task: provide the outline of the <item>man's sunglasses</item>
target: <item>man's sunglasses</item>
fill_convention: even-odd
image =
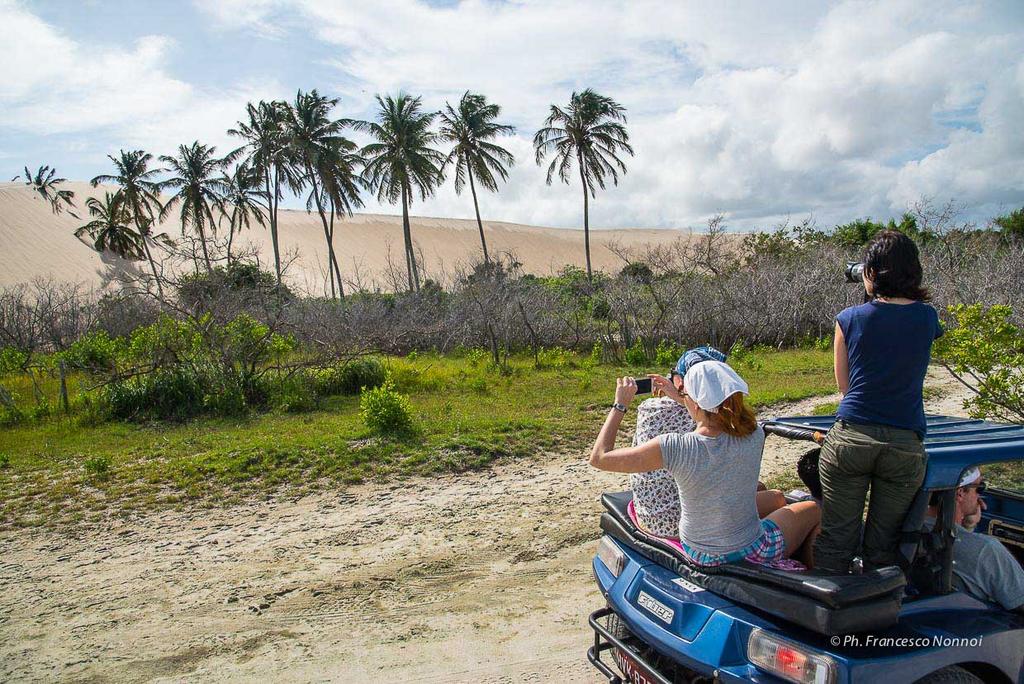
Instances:
[[[980,495],[984,493],[987,489],[987,483],[983,481],[963,487],[964,489],[968,489],[972,488],[976,489],[977,494]]]

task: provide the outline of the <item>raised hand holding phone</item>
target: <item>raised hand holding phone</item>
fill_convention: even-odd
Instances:
[[[660,391],[663,395],[668,397],[682,404],[682,395],[670,379],[658,374],[649,374],[648,377],[652,383],[653,387]]]

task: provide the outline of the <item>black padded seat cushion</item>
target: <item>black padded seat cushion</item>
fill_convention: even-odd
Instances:
[[[714,593],[796,623],[819,633],[830,635],[885,627],[895,623],[901,606],[905,577],[897,567],[884,568],[861,575],[828,575],[812,572],[791,572],[773,569],[744,561],[709,568],[693,564],[673,547],[659,538],[645,533],[634,525],[627,512],[627,506],[632,497],[631,491],[603,495],[602,502],[607,511],[601,518],[602,530],[656,563]]]

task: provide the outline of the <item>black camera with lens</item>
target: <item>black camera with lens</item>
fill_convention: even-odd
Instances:
[[[852,283],[862,283],[862,277],[865,265],[864,262],[846,262],[845,275],[847,282]]]

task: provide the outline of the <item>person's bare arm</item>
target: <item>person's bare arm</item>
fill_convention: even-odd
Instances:
[[[591,453],[590,464],[599,469],[612,472],[631,473],[650,472],[664,467],[659,439],[655,438],[643,444],[633,447],[625,447],[617,449],[606,450],[603,444],[596,443]],[[605,427],[616,418],[610,415]]]
[[[845,396],[849,389],[849,363],[847,347],[842,330],[838,322],[835,324],[834,343],[834,371],[837,384],[840,393]]]
[[[616,435],[625,414],[615,408],[611,409],[593,446],[590,457],[590,465],[599,469],[614,472],[632,473],[653,471],[663,467],[660,445],[657,439],[653,439],[641,445],[614,449]],[[637,392],[634,378],[626,377],[617,380],[615,402],[628,406]]]

